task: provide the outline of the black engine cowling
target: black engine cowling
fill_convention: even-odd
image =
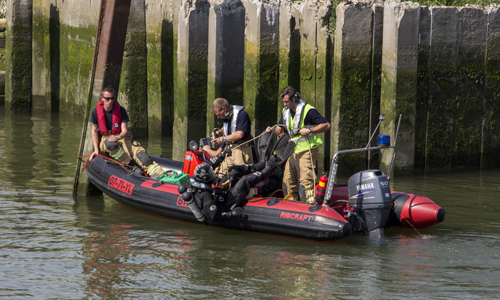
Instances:
[[[353,230],[360,231],[364,231],[367,235],[383,237],[383,231],[384,227],[387,222],[393,202],[392,202],[389,184],[387,177],[381,170],[366,170],[355,174],[349,178],[348,184],[349,200],[349,206],[354,209],[349,217],[349,221],[353,227]]]

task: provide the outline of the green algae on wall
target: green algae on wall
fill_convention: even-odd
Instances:
[[[334,55],[332,110],[331,154],[341,150],[365,147],[369,136],[371,75],[371,66],[372,46],[371,42],[373,13],[370,6],[365,3],[357,3],[355,4],[340,4],[337,8],[337,19]],[[365,169],[367,165],[367,153],[355,153],[342,156],[340,160],[339,174],[350,174]]]
[[[31,30],[31,17],[30,21],[23,24],[13,24],[7,27],[6,50],[6,61],[5,100],[6,108],[12,112],[30,112],[32,107],[32,53]],[[13,13],[18,13],[19,6]]]
[[[256,136],[262,133],[267,126],[271,126],[275,124],[277,120],[277,109],[278,99],[277,95],[278,85],[278,57],[279,41],[277,37],[279,33],[279,16],[277,4],[252,3],[246,5],[246,13],[247,19],[244,64],[244,80],[243,103],[252,123],[252,133]]]
[[[245,62],[244,85],[244,89],[243,94],[244,99],[243,103],[245,107],[245,111],[247,112],[252,123],[252,130],[255,136],[256,116],[256,108],[261,105],[258,100],[259,90],[261,82],[260,81],[260,61],[259,63],[260,54],[258,42],[253,43],[248,40],[248,33],[247,36],[247,40],[245,44]],[[211,128],[207,127],[207,136],[211,133]]]
[[[148,131],[148,112],[147,83],[146,58],[146,52],[140,50],[144,44],[144,40],[141,36],[135,37],[132,35],[127,39],[121,72],[120,81],[119,99],[122,106],[126,106],[130,120],[129,127],[136,137],[147,137]]]
[[[90,79],[94,50],[94,44],[96,28],[72,27],[61,24],[60,55],[60,100],[60,112],[72,115],[85,115],[86,105],[88,97],[88,83]]]
[[[0,47],[0,71],[5,71],[5,64],[6,60],[5,53],[5,47]],[[0,32],[0,42],[5,43],[5,32]]]
[[[48,16],[44,16],[42,2],[41,0],[33,0],[33,12],[32,16],[33,20],[33,30],[32,34],[33,44],[33,57],[32,62],[33,74],[38,74],[33,77],[33,107],[36,108],[51,109],[50,102],[48,108],[45,99],[45,90],[46,86],[45,81],[47,77],[45,66],[45,37],[49,35],[49,22],[50,18]]]
[[[33,74],[37,74],[33,78],[33,107],[45,109],[54,112],[59,112],[60,70],[60,22],[59,9],[54,4],[38,1],[34,3],[33,20]]]
[[[209,40],[208,36],[209,6],[207,2],[201,1],[196,3],[195,8],[185,7],[179,22],[177,60],[176,77],[174,84],[175,102],[174,107],[173,158],[179,160],[183,160],[183,154],[187,147],[188,141],[193,140],[197,141],[204,136],[205,132],[207,109],[207,84],[208,46]]]
[[[245,9],[241,2],[223,2],[209,7],[208,58],[207,99],[206,100],[207,113],[206,117],[207,123],[206,134],[212,131],[213,128],[220,127],[211,109],[214,99],[221,97],[227,99],[230,104],[235,105],[243,105],[244,73],[245,37]]]
[[[397,78],[390,78],[385,72],[383,76],[381,107],[381,112],[385,114],[385,119],[382,123],[380,133],[391,135],[391,144],[395,143],[397,137],[398,153],[394,165],[394,172],[401,174],[411,174],[413,171],[413,163],[414,155],[413,148],[415,132],[416,82],[416,69],[415,72],[398,72]],[[382,155],[382,159],[379,166],[383,170],[388,170],[393,154],[389,151],[385,151]],[[385,94],[384,89],[390,89],[391,86],[395,91],[394,97],[389,97]],[[401,116],[401,120],[398,137],[394,136]]]
[[[130,120],[129,125],[130,132],[134,133],[137,138],[147,137],[148,133],[148,124],[147,61],[146,35],[145,24],[145,7],[143,1],[135,1],[131,4],[127,28],[119,86],[120,86],[118,98],[122,106],[127,108]]]
[[[337,119],[332,129],[335,133],[332,137],[332,143],[333,147],[331,153],[335,153],[340,150],[359,148],[365,147],[368,140],[370,94],[370,73],[367,67],[371,61],[360,59],[363,57],[371,57],[371,47],[364,45],[359,45],[356,50],[351,48],[348,55],[344,55],[342,58],[336,57],[336,61],[342,60],[342,65],[346,65],[343,69],[336,65],[335,69],[333,90],[332,119]],[[366,153],[356,153],[345,156],[342,162],[344,166],[348,166],[344,171],[348,173],[352,173],[360,170],[366,167]]]
[[[174,35],[172,22],[165,20],[157,23],[162,26],[152,27],[148,27],[146,38],[148,47],[147,60],[148,105],[148,116],[149,114],[148,126],[150,131],[160,132],[164,135],[172,135],[173,117],[173,84],[174,80],[173,75],[176,64],[174,64],[174,52],[176,49],[174,43],[177,39]]]
[[[382,60],[383,26],[384,8],[383,3],[376,3],[372,5],[373,15],[373,25],[372,48],[371,82],[370,101],[370,115],[369,130],[370,136],[373,134],[375,129],[379,123],[380,113],[381,84]],[[368,168],[373,169],[379,169],[380,151],[370,151],[368,154]],[[370,146],[376,146],[377,143],[376,139],[373,139]]]
[[[153,0],[146,0],[146,38],[148,50],[147,64],[148,80],[148,110],[149,117],[148,126],[150,132],[159,132],[163,136],[172,136],[173,132],[174,116],[174,82],[176,79],[178,33],[178,22],[180,6],[180,1],[170,0],[160,2]]]
[[[394,172],[403,173],[412,173],[414,162],[415,116],[418,66],[417,62],[419,34],[418,29],[420,8],[417,4],[393,2],[386,3],[384,18],[384,35],[394,36],[394,39],[386,39],[383,43],[382,79],[381,106],[380,110],[386,117],[381,126],[380,134],[390,134],[393,145],[397,141],[399,151],[394,161]],[[387,171],[393,158],[392,151],[382,151],[382,156],[380,168]],[[398,136],[395,135],[400,124]],[[398,123],[401,116],[401,124]]]

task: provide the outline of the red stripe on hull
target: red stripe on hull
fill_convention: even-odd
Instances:
[[[158,184],[158,182],[159,181],[153,180],[146,180],[139,186],[152,189],[169,193],[174,194],[179,195],[178,190],[178,185],[176,185],[168,183]],[[158,186],[154,186],[152,185],[157,184],[159,185]]]
[[[322,206],[318,211],[311,212],[310,209],[314,207],[309,204],[283,200],[278,201],[278,199],[276,199],[277,203],[271,206],[267,203],[275,198],[266,198],[259,200],[262,198],[255,198],[249,199],[248,197],[249,201],[246,206],[260,207],[264,207],[268,209],[275,209],[283,211],[292,212],[306,215],[302,218],[307,218],[307,215],[317,215],[347,223],[347,221],[335,210],[331,208]],[[294,218],[301,216],[292,216]]]

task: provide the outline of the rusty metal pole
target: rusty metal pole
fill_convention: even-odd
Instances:
[[[101,0],[101,8],[99,22],[97,30],[91,78],[89,85],[89,90],[87,108],[84,120],[80,147],[78,157],[93,151],[91,135],[87,135],[91,111],[95,108],[100,98],[100,92],[104,86],[112,85],[118,91],[122,63],[126,37],[131,0]],[[84,172],[81,172],[81,165],[82,161],[78,158],[74,184],[73,196],[81,195],[85,196],[102,193],[93,186]]]

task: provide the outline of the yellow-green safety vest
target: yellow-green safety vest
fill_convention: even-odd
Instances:
[[[297,133],[300,129],[304,127],[304,121],[306,116],[310,109],[314,109],[314,107],[306,102],[302,100],[300,100],[297,106],[295,117],[291,116],[289,109],[285,108],[282,113],[286,126],[287,133],[291,136],[291,140],[304,139],[298,142],[294,150],[294,153],[298,154],[309,150],[317,147],[322,144],[322,140],[319,134],[312,133],[310,136],[304,137]],[[300,121],[297,125],[295,118],[300,117]],[[314,127],[315,125],[311,126],[305,126],[308,127]]]

